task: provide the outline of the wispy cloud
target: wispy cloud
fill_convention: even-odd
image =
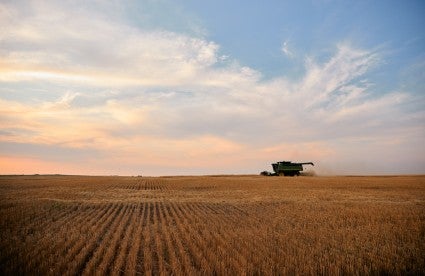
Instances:
[[[281,50],[287,57],[292,58],[294,55],[294,53],[290,50],[289,45],[289,40],[288,42],[287,40],[282,43]]]

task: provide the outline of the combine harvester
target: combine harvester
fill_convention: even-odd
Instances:
[[[314,166],[315,165],[311,162],[294,163],[290,161],[281,161],[279,162],[273,163],[272,166],[274,173],[271,173],[267,171],[263,171],[260,175],[274,176],[272,175],[285,176],[299,176],[301,171],[303,171],[303,165],[310,165]]]

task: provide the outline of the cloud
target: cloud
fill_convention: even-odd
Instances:
[[[2,61],[0,65],[2,73],[1,81],[26,81],[30,80],[63,81],[83,83],[90,85],[110,86],[141,85],[175,85],[191,83],[198,78],[204,79],[203,70],[216,63],[221,57],[217,55],[218,45],[211,42],[181,34],[164,31],[152,31],[139,29],[120,22],[111,22],[92,9],[89,16],[74,7],[65,13],[60,9],[50,2],[34,2],[25,10],[3,4],[4,17],[1,22],[5,31],[0,33],[0,39],[3,43],[2,50]]]
[[[380,53],[373,50],[353,48],[350,43],[339,43],[329,59],[318,63],[313,57],[305,57],[305,74],[294,81],[283,76],[265,80],[260,72],[220,53],[220,44],[201,37],[161,30],[143,29],[130,25],[118,15],[107,16],[90,8],[82,9],[67,3],[34,2],[24,9],[10,4],[0,4],[2,15],[0,21],[5,31],[0,33],[1,47],[0,82],[19,92],[40,83],[48,90],[58,94],[52,99],[26,93],[27,99],[7,99],[0,96],[0,146],[7,147],[13,143],[24,146],[32,145],[32,157],[24,160],[26,165],[33,161],[45,169],[51,161],[45,154],[46,147],[58,153],[58,162],[69,162],[60,153],[63,148],[75,152],[75,163],[84,150],[102,158],[81,157],[93,168],[92,173],[137,173],[144,168],[152,174],[187,173],[255,172],[272,161],[284,158],[310,160],[330,164],[339,161],[361,160],[374,147],[379,149],[370,162],[379,162],[379,151],[389,151],[392,158],[410,143],[418,145],[425,136],[423,123],[425,116],[422,112],[403,109],[403,105],[413,101],[411,95],[404,91],[380,91],[366,74],[380,65]],[[288,56],[293,55],[285,41],[281,50]],[[71,173],[81,167],[70,164],[67,168]],[[16,160],[25,156],[15,157],[9,150],[7,157]],[[392,145],[376,147],[384,140]]]
[[[295,55],[294,54],[289,48],[289,42],[287,41],[285,41],[282,43],[281,50],[287,57],[291,58]]]

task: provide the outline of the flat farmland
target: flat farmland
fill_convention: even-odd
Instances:
[[[274,177],[252,176],[134,177],[48,176],[0,176],[0,275],[29,274],[34,275],[100,275],[173,274],[177,275],[302,274],[425,274],[425,176],[347,177]]]

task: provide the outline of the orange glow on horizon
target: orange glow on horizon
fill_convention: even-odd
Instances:
[[[82,166],[75,166],[75,164],[67,164],[60,162],[54,162],[41,160],[33,158],[17,157],[0,157],[0,174],[94,174]]]

